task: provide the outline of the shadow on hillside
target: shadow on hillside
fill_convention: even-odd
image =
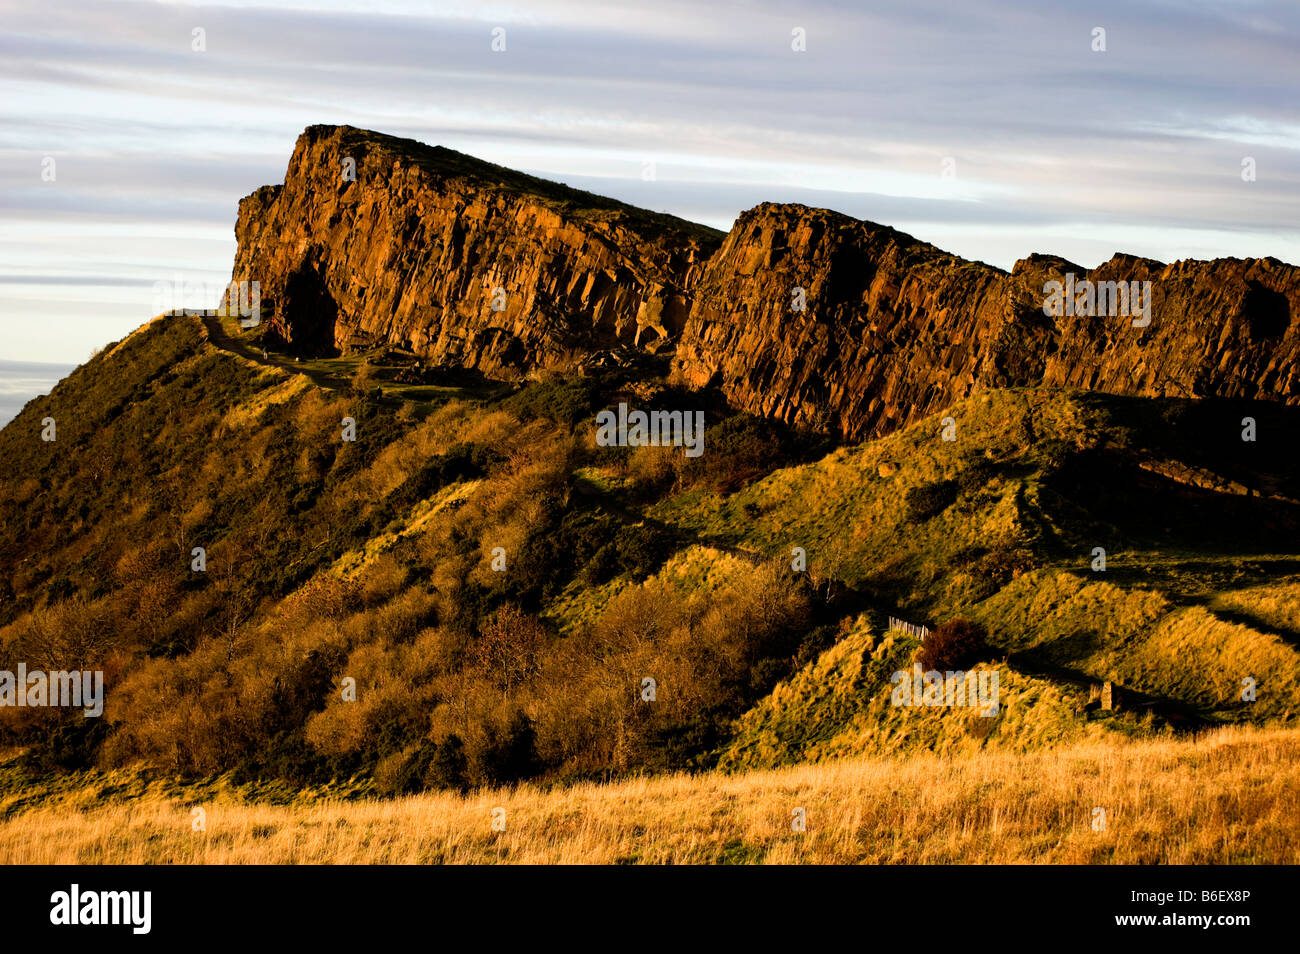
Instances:
[[[1219,619],[1225,622],[1245,626],[1267,635],[1271,635],[1286,643],[1300,652],[1300,631],[1271,623],[1249,613],[1206,605],[1205,609]]]
[[[1071,535],[1079,539],[1110,540],[1134,549],[1181,550],[1202,553],[1241,554],[1278,552],[1293,553],[1300,534],[1300,504],[1272,497],[1228,492],[1200,487],[1144,469],[1132,460],[1115,453],[1103,451],[1078,455],[1062,463],[1043,483],[1046,487],[1072,506]]]
[[[1212,724],[1205,709],[1173,699],[1148,693],[1131,687],[1115,683],[1121,701],[1119,710],[1143,713],[1148,712],[1175,731],[1192,731]],[[1102,680],[1076,669],[1046,660],[1037,647],[1030,651],[1007,654],[1007,664],[1028,675],[1047,679],[1083,690],[1100,684]],[[1101,711],[1094,702],[1084,708],[1084,715]],[[1057,639],[1051,646],[1059,646],[1062,641]],[[1089,638],[1096,638],[1098,634],[1088,633]]]
[[[1129,562],[1124,558],[1109,560],[1104,575],[1105,581],[1126,589],[1157,589],[1176,606],[1205,605],[1207,595],[1218,589],[1237,589],[1276,582],[1280,579],[1300,573],[1300,558],[1286,558],[1274,560],[1242,559],[1236,554],[1226,554],[1204,559],[1168,560],[1144,559],[1139,555],[1140,562]]]
[[[1037,671],[1049,671],[1074,672],[1071,666],[1092,657],[1105,647],[1105,637],[1098,630],[1081,630],[1074,633],[1028,649],[1009,654],[1008,659],[1014,658]]]

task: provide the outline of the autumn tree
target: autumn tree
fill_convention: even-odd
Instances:
[[[479,638],[472,647],[473,666],[491,680],[506,699],[514,689],[538,672],[540,658],[548,642],[546,629],[537,619],[512,604],[501,608],[482,626]]]

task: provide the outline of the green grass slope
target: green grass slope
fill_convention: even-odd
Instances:
[[[40,768],[98,766],[325,785],[357,779],[381,793],[708,766],[751,767],[850,754],[1036,747],[1112,733],[1146,733],[1211,721],[1292,721],[1300,710],[1296,651],[1300,603],[1300,477],[1292,465],[1296,412],[1252,403],[1128,399],[1068,392],[984,391],[913,427],[860,446],[835,448],[730,410],[713,393],[685,393],[643,367],[517,387],[448,378],[411,383],[381,352],[296,365],[234,332],[218,343],[199,317],[157,318],[77,371],[0,430],[0,667],[103,668],[109,691],[102,721],[48,710],[0,710],[0,741]],[[996,719],[958,709],[893,707],[889,676],[910,667],[915,641],[883,630],[889,614],[927,625],[964,615],[988,625],[1003,701]],[[703,457],[691,460],[668,448],[597,448],[593,414],[622,400],[649,407],[700,407],[709,424]],[[1123,689],[1124,708],[1101,716],[1087,708],[1089,685],[1105,679]],[[1241,417],[1256,418],[1259,440],[1241,442]],[[57,441],[40,439],[45,418],[56,420]],[[206,570],[192,569],[194,547],[206,550]],[[343,419],[355,421],[357,441],[342,439]]]
[[[1091,682],[1114,681],[1135,717],[1180,721],[1293,720],[1300,711],[1300,668],[1295,629],[1300,517],[1290,442],[1298,421],[1291,409],[1254,405],[1135,400],[1088,393],[998,391],[979,394],[907,430],[772,474],[730,495],[696,489],[654,505],[654,516],[698,538],[766,558],[789,560],[795,547],[806,550],[810,575],[835,597],[834,579],[851,588],[846,598],[875,608],[877,625],[887,613],[928,625],[961,615],[986,623],[1010,687],[1036,683],[1072,701],[1052,707],[1040,696],[1039,731],[997,731],[996,739],[1068,738],[1086,729],[1070,712]],[[886,671],[866,665],[869,638],[856,630],[848,644],[836,646],[746,716],[723,761],[752,766],[835,752],[888,750],[908,735],[882,700]],[[912,734],[930,748],[969,743],[964,726],[952,735]],[[1240,419],[1254,415],[1270,437],[1254,444],[1242,441]],[[782,749],[788,726],[817,726]],[[954,440],[943,440],[944,417],[955,421]],[[908,660],[890,657],[884,668],[906,668]],[[1096,560],[1096,547],[1106,549],[1105,569]],[[1253,684],[1255,700],[1242,697]]]

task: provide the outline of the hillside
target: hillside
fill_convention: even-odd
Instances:
[[[312,127],[300,138],[284,182],[241,203],[235,276],[263,282],[261,327],[195,314],[160,316],[92,358],[0,432],[0,670],[102,670],[108,688],[102,719],[45,707],[0,707],[0,741],[22,771],[134,770],[299,786],[349,786],[384,795],[540,781],[550,784],[683,769],[757,770],[809,760],[1042,748],[1169,736],[1226,724],[1292,725],[1300,714],[1300,472],[1296,464],[1296,269],[1271,261],[1161,264],[1119,258],[1091,274],[1152,276],[1156,322],[1141,328],[1032,314],[1025,290],[1074,265],[1036,256],[1008,274],[956,259],[900,233],[823,210],[764,205],[743,215],[727,236],[435,148],[346,127]],[[895,705],[891,687],[927,649],[914,633],[964,620],[985,632],[966,668],[1000,682],[997,712]],[[704,415],[703,454],[666,446],[602,446],[594,415],[619,405]],[[802,281],[811,307],[790,319],[782,288]],[[501,312],[476,298],[478,287],[506,289]]]
[[[0,709],[5,739],[45,769],[95,765],[319,784],[360,776],[380,794],[714,765],[760,767],[845,755],[990,747],[1023,750],[1096,738],[1153,735],[1216,722],[1290,723],[1300,711],[1296,653],[1300,598],[1298,479],[1283,434],[1295,434],[1297,409],[1273,403],[1123,398],[1081,391],[985,390],[888,437],[841,448],[731,409],[717,392],[685,392],[639,365],[522,386],[448,377],[416,386],[402,381],[411,356],[390,350],[298,363],[285,351],[247,357],[262,335],[181,315],[158,319],[90,361],[0,432],[0,563],[11,568],[0,608],[0,667],[104,668],[109,687],[103,720],[30,709]],[[908,668],[915,640],[886,630],[888,615],[932,625],[960,615],[986,622],[1005,696],[997,719],[884,707],[891,671]],[[620,401],[706,410],[708,453],[693,460],[670,448],[596,447],[591,415]],[[1117,713],[1087,712],[1089,685],[1105,679],[1122,687],[1128,703]],[[1242,415],[1256,416],[1261,440],[1241,442]],[[1242,677],[1258,681],[1257,702],[1239,700]],[[39,439],[46,416],[59,422],[56,442]],[[1091,570],[1094,546],[1107,549],[1106,571]],[[806,549],[807,572],[791,569],[794,546]],[[651,705],[638,694],[647,676],[659,687]],[[206,570],[193,570],[193,547],[206,549]],[[342,440],[343,418],[355,420],[356,441]],[[956,421],[955,441],[942,439],[946,417]]]
[[[757,689],[749,687],[748,665],[784,649],[805,609],[797,586],[782,584],[788,608],[761,633],[720,618],[714,629],[726,666],[706,673],[695,697],[677,697],[649,714],[637,710],[622,683],[640,648],[602,627],[563,639],[539,618],[571,583],[594,587],[645,580],[679,544],[666,529],[606,500],[577,475],[588,463],[628,457],[623,449],[596,449],[585,425],[597,402],[628,393],[621,373],[517,390],[456,385],[411,387],[388,379],[399,367],[362,367],[348,380],[348,359],[319,362],[301,375],[215,346],[201,318],[160,317],[82,367],[0,432],[0,561],[12,568],[0,612],[0,667],[103,668],[110,688],[102,721],[40,709],[0,709],[5,736],[45,766],[148,764],[182,772],[236,771],[306,780],[375,773],[391,790],[509,780],[546,771],[581,774],[687,758]],[[714,480],[719,461],[693,466],[687,482]],[[45,417],[57,420],[57,440],[40,440]],[[729,605],[742,606],[749,597],[734,578]],[[356,680],[356,702],[342,703],[343,679]],[[546,690],[559,672],[570,691],[563,697]],[[355,421],[356,441],[342,440],[343,418]],[[505,570],[491,569],[496,547],[504,549]],[[194,570],[194,547],[205,549],[205,569]],[[585,699],[583,717],[575,719],[572,701]]]

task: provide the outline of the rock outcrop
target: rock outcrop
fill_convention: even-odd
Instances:
[[[1272,259],[1160,262],[1120,255],[1091,271],[1056,257],[1035,255],[1017,263],[1011,273],[952,256],[895,230],[817,208],[764,204],[742,214],[727,235],[436,148],[346,127],[310,127],[299,139],[283,186],[267,186],[241,201],[234,278],[261,281],[263,313],[274,332],[299,349],[316,352],[384,342],[407,346],[431,361],[505,375],[581,368],[594,354],[631,346],[673,350],[674,375],[691,386],[717,385],[738,408],[855,440],[891,431],[984,387],[1059,386],[1138,395],[1239,397],[1297,403],[1300,395],[1300,269]],[[1122,282],[1143,297],[1096,296]],[[1052,282],[1062,283],[1054,315],[1044,313]]]
[[[1118,255],[1092,271],[1055,257],[1033,256],[1016,264],[1011,274],[941,252],[902,233],[825,210],[763,204],[741,216],[690,292],[694,303],[674,359],[677,371],[690,385],[718,384],[736,406],[856,440],[883,433],[943,408],[980,387],[1055,386],[1154,396],[1239,397],[1296,403],[1300,398],[1300,270],[1273,259],[1164,263]],[[1139,298],[1088,303],[1084,290],[1137,281]],[[1044,314],[1054,280],[1063,286],[1057,315]],[[1074,289],[1077,308],[1064,306],[1065,290]]]
[[[346,127],[312,126],[298,140],[283,185],[261,188],[240,202],[234,280],[260,281],[262,314],[273,332],[302,352],[327,352],[356,344],[401,343],[434,362],[508,375],[540,368],[566,370],[591,351],[678,335],[688,312],[682,290],[722,238],[720,233],[665,215],[659,215],[499,167],[448,150]]]

